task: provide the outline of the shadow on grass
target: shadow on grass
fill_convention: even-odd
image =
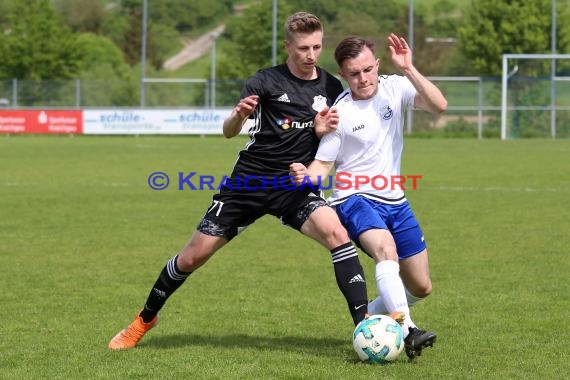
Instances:
[[[149,338],[145,341],[140,343],[138,347],[161,348],[171,348],[196,346],[207,347],[236,348],[250,348],[268,351],[285,351],[312,355],[321,357],[325,356],[337,358],[342,355],[350,362],[357,362],[349,340],[326,338],[292,337],[291,336],[279,337],[266,337],[240,334],[228,335],[211,336],[191,334],[175,334]]]

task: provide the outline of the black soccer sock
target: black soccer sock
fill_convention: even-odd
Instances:
[[[168,262],[161,272],[148,297],[143,309],[139,314],[145,323],[149,322],[156,316],[167,300],[184,282],[191,273],[183,272],[179,270],[176,263],[178,255],[176,255],[168,261]]]
[[[368,300],[366,283],[362,267],[360,263],[356,249],[353,244],[349,242],[331,250],[332,257],[337,284],[346,299],[354,324],[357,324],[366,317]]]

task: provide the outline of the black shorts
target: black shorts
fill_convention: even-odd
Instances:
[[[222,187],[220,193],[214,195],[211,204],[197,228],[202,233],[213,236],[220,236],[230,240],[246,227],[264,215],[268,214],[278,217],[283,224],[299,230],[314,210],[327,204],[318,191],[305,188],[292,190],[278,189],[256,190],[239,190]]]

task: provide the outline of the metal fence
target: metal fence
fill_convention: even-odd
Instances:
[[[245,80],[220,80],[214,81],[203,79],[167,79],[145,78],[144,82],[130,81],[81,80],[63,81],[40,81],[8,80],[0,81],[0,109],[32,109],[36,108],[55,109],[139,108],[151,109],[164,108],[217,108],[234,106],[238,99]],[[429,77],[444,93],[448,101],[448,109],[443,115],[431,115],[421,111],[409,110],[406,126],[407,133],[414,135],[470,136],[476,138],[499,138],[501,134],[501,77]],[[509,137],[551,137],[550,126],[554,117],[557,138],[570,138],[570,81],[560,82],[556,87],[556,104],[550,104],[548,95],[551,91],[548,78],[535,78],[532,86],[526,85],[524,97],[511,89],[508,96],[514,96],[509,102],[508,115],[510,122]],[[526,104],[524,98],[533,99],[534,104]]]

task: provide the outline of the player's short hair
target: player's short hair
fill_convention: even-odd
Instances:
[[[375,53],[374,43],[371,41],[361,37],[352,36],[344,39],[338,44],[335,50],[334,56],[337,63],[339,67],[342,67],[343,62],[348,59],[356,58],[366,47],[370,49],[374,55]]]
[[[316,31],[323,31],[323,26],[319,18],[311,13],[305,12],[296,12],[287,18],[285,25],[285,39],[290,42],[293,38],[293,35],[299,33],[308,34],[312,33]]]

